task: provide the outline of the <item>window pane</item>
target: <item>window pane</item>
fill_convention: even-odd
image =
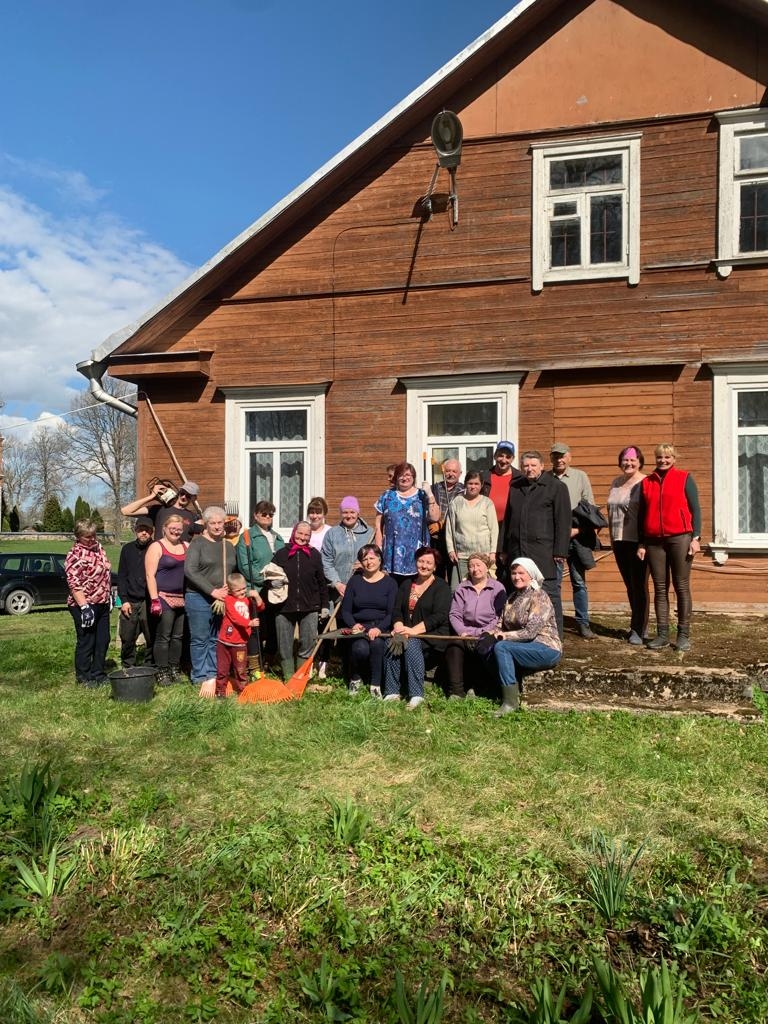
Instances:
[[[768,135],[759,135],[740,138],[739,153],[739,170],[768,169]]]
[[[738,451],[738,497],[739,533],[768,533],[768,435],[756,436],[739,436]]]
[[[282,451],[280,455],[280,473],[279,525],[280,529],[289,529],[302,518],[304,503],[304,453],[300,451]]]
[[[768,184],[759,184],[743,185],[741,189],[739,245],[739,251],[743,253],[768,250]]]
[[[465,472],[469,472],[470,470],[483,472],[489,469],[493,463],[493,459],[494,445],[486,446],[467,446],[466,451],[466,461]]]
[[[428,406],[428,433],[430,437],[455,437],[485,435],[489,434],[494,435],[498,432],[498,406],[496,402],[469,402],[453,404],[432,404]]]
[[[264,442],[307,440],[307,409],[302,410],[270,410],[250,412],[246,413],[246,442]]]
[[[622,258],[622,197],[617,195],[600,196],[591,196],[590,203],[590,259],[592,264],[612,263],[621,262]]]
[[[768,427],[768,391],[756,392],[738,392],[738,427]]]
[[[557,217],[566,216],[572,217],[578,214],[576,201],[572,202],[563,202],[555,203],[553,209],[553,216]]]
[[[246,522],[251,523],[253,510],[258,502],[264,500],[274,503],[273,492],[273,478],[274,456],[273,452],[250,453],[249,460],[250,475],[249,488],[249,507]]]
[[[580,218],[550,222],[550,267],[560,267],[577,266],[581,264],[581,241]]]
[[[611,154],[604,156],[589,157],[576,159],[554,160],[550,162],[550,186],[552,190],[613,184],[622,184],[623,178],[621,154]]]

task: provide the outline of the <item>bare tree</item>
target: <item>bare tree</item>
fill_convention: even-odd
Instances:
[[[16,505],[23,518],[24,511],[28,508],[32,495],[32,466],[26,443],[12,435],[4,437],[3,456],[4,490],[8,504],[7,513]]]
[[[65,446],[59,430],[40,427],[34,433],[24,447],[30,474],[30,494],[39,513],[51,498],[63,499],[67,480],[67,473],[65,457]]]
[[[67,426],[60,428],[58,432],[65,444],[65,461],[73,476],[82,481],[97,480],[104,484],[117,526],[121,522],[120,507],[133,496],[136,452],[136,421],[129,415],[107,404],[96,401],[90,393],[84,393],[73,400]],[[124,400],[136,394],[131,385],[107,376],[102,383],[106,392]]]

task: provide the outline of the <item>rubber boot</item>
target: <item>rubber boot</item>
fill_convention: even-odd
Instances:
[[[261,679],[260,662],[258,655],[248,655],[248,681],[251,682]]]
[[[685,652],[690,650],[690,644],[689,627],[678,627],[677,636],[675,646],[676,650]]]
[[[647,649],[652,650],[659,650],[668,646],[669,646],[669,634],[668,627],[658,628],[656,637],[647,644]]]
[[[519,685],[516,683],[510,686],[502,686],[502,703],[500,707],[494,714],[495,719],[501,717],[520,709],[520,696]]]

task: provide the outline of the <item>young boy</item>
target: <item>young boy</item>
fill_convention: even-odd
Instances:
[[[225,610],[218,637],[217,648],[217,670],[215,694],[217,698],[226,696],[227,680],[232,679],[233,689],[239,694],[247,683],[247,669],[248,665],[247,644],[252,628],[259,625],[258,617],[251,618],[251,608],[262,611],[264,606],[256,591],[252,590],[248,596],[245,577],[239,573],[232,573],[227,578],[228,595],[224,598]]]

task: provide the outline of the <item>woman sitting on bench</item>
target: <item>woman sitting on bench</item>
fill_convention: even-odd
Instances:
[[[521,556],[511,564],[510,577],[513,591],[504,608],[500,624],[494,633],[498,641],[493,648],[502,687],[502,705],[495,715],[499,717],[519,709],[520,703],[519,683],[521,670],[536,671],[551,668],[559,662],[562,650],[554,609],[549,597],[541,588],[544,578],[533,560]]]

